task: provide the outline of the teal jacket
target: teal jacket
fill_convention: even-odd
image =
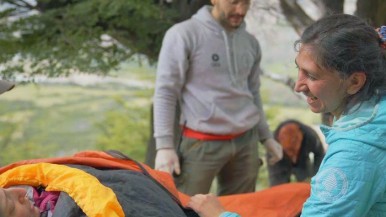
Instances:
[[[311,217],[381,217],[386,217],[386,97],[383,97],[378,101],[374,98],[354,107],[345,115],[335,122],[332,127],[321,126],[321,129],[326,137],[326,142],[330,145],[322,162],[318,172],[311,180],[311,195],[304,205],[302,212],[302,216]]]

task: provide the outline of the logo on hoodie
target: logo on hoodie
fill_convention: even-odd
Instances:
[[[215,53],[216,54],[212,54],[212,65],[211,63],[212,67],[220,67],[220,64],[219,59],[220,59],[219,55]]]
[[[315,193],[320,200],[325,202],[328,203],[332,203],[347,194],[349,184],[346,175],[341,169],[332,167],[322,171],[322,172],[315,177],[316,178],[316,182],[315,186],[319,186],[318,187],[313,189]]]

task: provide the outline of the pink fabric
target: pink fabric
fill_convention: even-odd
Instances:
[[[55,206],[59,196],[60,192],[54,191],[50,192],[46,191],[43,191],[39,194],[37,190],[34,188],[33,187],[34,191],[33,198],[36,208],[37,206],[42,214],[42,212],[51,211],[53,214]]]

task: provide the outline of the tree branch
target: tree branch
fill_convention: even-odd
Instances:
[[[280,0],[280,3],[283,13],[295,30],[299,35],[303,32],[305,28],[314,22],[299,5],[296,0]]]
[[[290,89],[294,94],[294,95],[300,99],[305,99],[304,95],[296,92],[294,91],[295,85],[296,83],[294,79],[286,75],[282,75],[270,72],[269,73],[263,72],[262,76],[266,77],[272,80],[283,84],[290,88]]]
[[[2,0],[5,2],[9,4],[13,5],[18,8],[18,7],[30,9],[31,10],[35,8],[35,6],[31,4],[27,1],[19,0]]]

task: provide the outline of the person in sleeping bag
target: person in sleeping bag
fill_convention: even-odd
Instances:
[[[172,194],[143,172],[125,169],[103,168],[96,168],[92,166],[73,164],[63,165],[51,163],[42,162],[20,165],[6,170],[0,174],[0,217],[97,217],[101,216],[118,217],[130,216],[141,217],[161,217],[165,216],[176,217],[198,217],[198,215],[191,210],[186,209],[173,198]]]
[[[0,168],[0,217],[103,217],[121,217],[125,216],[146,217],[198,217],[196,213],[191,210],[183,208],[173,194],[150,175],[146,169],[138,163],[115,151],[103,153],[90,152],[90,157],[81,158],[75,163],[76,157],[68,159],[65,165],[43,162],[49,159],[35,160],[27,160],[19,165],[15,166],[18,162]],[[0,94],[12,89],[15,85],[9,81],[0,80]],[[98,160],[94,163],[102,162],[98,167],[80,163],[94,158]],[[141,168],[136,170],[124,169],[132,164]],[[113,166],[118,164],[124,167]],[[108,165],[112,161],[112,166]],[[62,159],[58,158],[58,162]]]
[[[17,186],[19,187],[4,188],[0,188],[0,217],[6,217],[10,216],[19,217],[44,217],[48,217],[52,216],[53,211],[60,192],[41,192],[40,195],[36,189],[30,186]]]

